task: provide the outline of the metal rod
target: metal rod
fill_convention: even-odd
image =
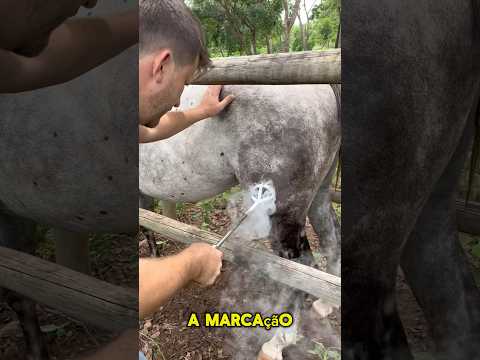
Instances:
[[[222,245],[231,235],[240,225],[248,216],[248,212],[245,212],[247,213],[243,214],[239,221],[230,229],[227,233],[214,247],[218,249],[218,247],[219,249]]]
[[[255,207],[261,203],[264,203],[269,200],[273,198],[272,191],[268,185],[259,184],[254,188],[253,193],[251,197],[254,203],[242,216],[239,220],[216,245],[214,245],[215,248],[219,249],[222,245],[232,234],[248,216],[250,212],[252,212]],[[254,192],[257,191],[257,193]]]

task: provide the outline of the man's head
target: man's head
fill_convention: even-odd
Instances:
[[[0,3],[0,48],[18,53],[25,56],[37,56],[47,46],[51,32],[67,19],[75,15],[81,6],[90,7],[94,6],[98,0],[3,0]]]
[[[157,120],[174,106],[178,105],[184,86],[190,82],[198,70],[206,68],[210,62],[205,45],[204,36],[200,24],[182,0],[140,0],[140,17],[139,42],[140,50],[139,73],[140,123],[145,124]]]

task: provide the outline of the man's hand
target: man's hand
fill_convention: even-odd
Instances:
[[[207,90],[203,97],[202,101],[198,107],[200,111],[201,110],[205,117],[211,117],[215,116],[225,109],[235,98],[233,95],[229,95],[221,101],[220,101],[219,97],[223,87],[222,85],[210,85]]]
[[[139,264],[139,315],[141,319],[155,311],[178,291],[192,281],[194,281],[204,286],[212,285],[220,274],[223,256],[222,252],[207,244],[203,243],[196,243],[176,255],[158,259],[140,259]]]
[[[212,286],[220,274],[222,266],[223,253],[212,246],[204,243],[196,243],[184,250],[184,254],[190,259],[189,264],[192,276],[192,280],[203,286]]]

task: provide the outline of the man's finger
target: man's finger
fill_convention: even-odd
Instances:
[[[220,105],[222,109],[224,109],[236,98],[232,95],[228,95],[227,97],[220,102]]]
[[[223,85],[210,85],[210,90],[212,95],[216,96],[218,98],[220,94],[223,87]]]

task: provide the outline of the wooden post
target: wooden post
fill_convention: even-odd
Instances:
[[[55,228],[57,229],[52,229],[56,245],[55,253],[56,257],[56,263],[82,273],[86,274],[90,274],[89,249],[89,241],[88,234],[73,232]]]
[[[480,203],[472,201],[469,201],[467,206],[464,200],[457,199],[456,204],[456,208],[457,222],[459,231],[475,235],[480,235]]]
[[[268,84],[272,85],[291,84],[333,84],[341,82],[341,49],[333,49],[324,51],[313,51],[290,53],[273,54],[238,57],[233,57],[214,59],[211,69],[194,80],[191,84],[202,84],[206,85],[215,84]]]
[[[174,202],[162,200],[161,203],[162,211],[163,215],[168,217],[172,219],[176,219],[176,203]]]
[[[37,302],[59,310],[68,316],[91,324],[109,331],[119,331],[138,327],[138,289],[128,289],[113,285],[27,254],[0,246],[0,286],[12,290]]]
[[[247,258],[249,262],[257,264],[265,264],[265,266],[258,266],[258,272],[269,277],[273,280],[303,291],[319,298],[324,302],[336,307],[340,307],[341,282],[339,277],[323,272],[314,268],[291,261],[277,256],[271,253],[247,246],[235,246],[227,240],[224,244],[221,249],[224,254],[224,259],[232,262],[243,261]],[[166,217],[143,209],[139,209],[139,219],[140,225],[169,239],[187,244],[200,241],[215,244],[222,238],[219,235],[170,219]]]

